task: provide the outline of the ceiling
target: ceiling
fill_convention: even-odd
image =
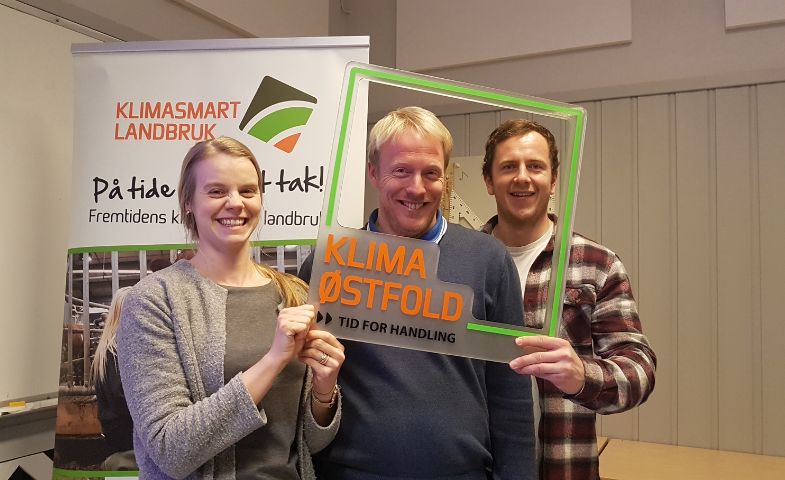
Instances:
[[[56,23],[62,23],[73,29],[105,41],[110,40],[134,41],[225,38],[300,36],[328,36],[330,2],[322,0],[233,0],[229,1],[209,0],[136,0],[132,1],[110,0],[0,0],[1,3]]]

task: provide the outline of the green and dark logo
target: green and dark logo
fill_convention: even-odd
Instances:
[[[317,102],[316,98],[270,76],[265,76],[245,113],[239,126],[241,130],[252,136],[272,145],[287,153],[291,153],[295,147],[302,133],[303,128],[309,119]]]

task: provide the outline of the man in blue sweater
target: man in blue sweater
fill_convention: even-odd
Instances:
[[[319,478],[350,480],[433,479],[468,480],[535,479],[533,416],[530,378],[518,376],[507,364],[491,362],[344,340],[346,360],[338,379],[343,391],[343,423],[333,443],[314,458]],[[432,241],[440,246],[438,277],[443,281],[466,284],[474,290],[473,316],[480,319],[517,324],[522,317],[520,284],[514,264],[502,245],[487,235],[446,222],[439,208],[453,141],[448,130],[431,112],[417,107],[407,107],[391,112],[376,124],[368,136],[368,178],[379,193],[379,207],[370,215],[367,230]],[[303,263],[299,277],[310,281],[313,256]]]

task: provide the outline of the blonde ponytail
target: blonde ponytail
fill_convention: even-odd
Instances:
[[[103,331],[95,352],[91,372],[91,379],[93,384],[104,381],[106,374],[106,366],[108,351],[116,355],[117,344],[116,337],[120,322],[122,307],[125,297],[132,287],[123,287],[116,291],[106,315]]]
[[[287,273],[282,273],[263,264],[255,264],[262,274],[271,279],[279,293],[282,299],[281,308],[302,305],[307,301],[308,285],[303,281],[297,277]]]

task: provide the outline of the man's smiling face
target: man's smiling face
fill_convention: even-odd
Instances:
[[[379,231],[400,236],[419,238],[435,225],[441,198],[445,183],[444,172],[444,154],[442,144],[436,139],[422,136],[411,130],[406,130],[380,147],[378,164],[369,163],[368,168],[369,177],[372,184],[379,192],[379,213],[377,223]]]
[[[548,222],[547,217],[549,198],[556,190],[556,182],[549,156],[548,143],[541,134],[533,131],[523,135],[512,137],[500,143],[496,147],[491,167],[491,176],[484,178],[488,193],[495,196],[500,222],[503,218],[508,224],[520,227],[526,226],[539,229]]]

